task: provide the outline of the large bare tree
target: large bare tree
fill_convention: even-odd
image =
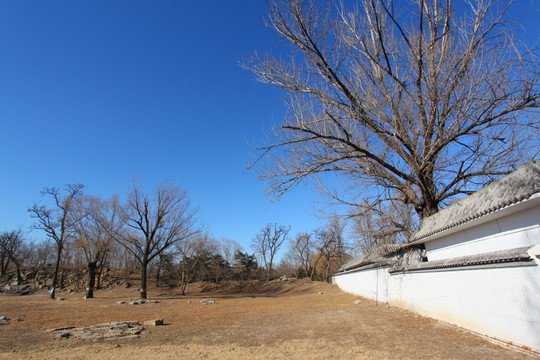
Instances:
[[[25,245],[24,240],[24,233],[21,227],[16,230],[6,231],[0,234],[0,256],[1,260],[0,269],[0,277],[6,273],[10,261],[14,264],[15,268],[16,282],[18,286],[22,283],[21,268],[22,263],[27,256],[28,256],[29,250]]]
[[[298,270],[298,274],[304,277],[311,277],[313,272],[313,267],[311,266],[311,262],[313,257],[316,253],[314,237],[312,233],[306,232],[301,232],[303,233],[298,233],[294,239],[290,239],[289,246],[289,255],[293,260],[299,266]]]
[[[251,246],[255,253],[261,257],[268,272],[267,281],[272,279],[273,264],[274,258],[277,252],[281,247],[287,236],[290,230],[290,226],[279,225],[276,223],[272,224],[268,223],[252,241]]]
[[[113,244],[114,238],[123,224],[120,217],[118,198],[115,196],[109,200],[104,200],[90,196],[78,198],[77,205],[72,213],[76,217],[82,219],[74,225],[75,236],[75,245],[82,249],[86,260],[88,272],[88,277],[85,298],[93,298],[96,281],[96,275],[100,274]]]
[[[538,118],[540,73],[536,63],[538,48],[529,49],[516,35],[519,30],[508,21],[508,11],[511,1],[483,0],[460,2],[459,14],[452,0],[413,0],[409,1],[363,0],[352,6],[306,0],[270,1],[270,17],[268,25],[290,44],[291,58],[255,55],[242,64],[257,75],[259,81],[277,86],[284,91],[289,113],[267,143],[260,147],[263,155],[256,163],[260,165],[262,178],[268,180],[270,192],[279,197],[297,183],[307,178],[325,185],[325,192],[340,203],[354,206],[359,212],[389,201],[399,201],[413,207],[420,218],[431,215],[456,198],[473,192],[538,154],[539,125]],[[346,191],[332,191],[325,174],[337,175],[345,180]]]
[[[74,238],[74,227],[86,214],[80,214],[80,216],[72,216],[76,205],[76,201],[82,194],[84,185],[78,184],[67,184],[63,191],[57,188],[46,188],[40,192],[42,196],[50,196],[55,204],[51,207],[37,203],[27,210],[35,221],[34,228],[44,231],[48,238],[52,239],[56,245],[56,258],[51,290],[49,298],[54,299],[55,295],[59,269],[63,250],[67,242]]]
[[[163,183],[157,186],[153,194],[145,193],[141,185],[134,184],[131,189],[123,212],[123,216],[127,229],[117,233],[117,239],[139,262],[141,270],[141,282],[140,299],[147,299],[147,269],[150,262],[159,255],[179,242],[201,231],[195,225],[195,218],[196,210],[191,208],[187,191],[181,190],[177,185],[169,183]]]
[[[406,242],[413,230],[417,228],[418,224],[417,218],[414,214],[414,210],[402,203],[396,201],[392,201],[387,203],[368,208],[364,211],[352,217],[352,233],[355,240],[354,246],[356,250],[364,254],[384,244],[394,244]]]

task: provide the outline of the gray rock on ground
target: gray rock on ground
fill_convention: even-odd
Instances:
[[[145,328],[137,322],[139,321],[125,321],[123,322],[111,322],[99,324],[94,326],[72,327],[63,327],[51,329],[46,331],[55,333],[55,338],[62,339],[73,337],[83,340],[89,340],[96,341],[104,339],[105,340],[119,339],[134,338],[139,336]]]
[[[156,319],[154,320],[149,320],[144,322],[143,325],[146,326],[160,326],[164,325],[164,324],[162,319]]]

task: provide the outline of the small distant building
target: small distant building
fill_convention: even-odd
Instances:
[[[424,219],[420,227],[410,238],[407,244],[381,247],[372,252],[345,264],[333,278],[334,283],[347,292],[404,308],[426,316],[446,321],[481,334],[521,346],[540,354],[540,161],[534,159],[507,176],[432,216]]]

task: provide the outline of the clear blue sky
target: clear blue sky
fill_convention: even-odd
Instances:
[[[41,199],[40,190],[46,186],[62,186],[68,183],[85,183],[87,193],[105,198],[117,193],[124,197],[133,179],[138,177],[148,190],[163,180],[172,180],[189,190],[194,205],[199,206],[199,219],[216,238],[225,237],[239,241],[247,251],[252,237],[268,222],[292,225],[292,234],[321,226],[323,222],[312,215],[315,195],[301,187],[284,197],[279,203],[271,204],[264,196],[265,184],[255,178],[255,172],[245,172],[246,165],[255,158],[250,142],[260,141],[266,129],[279,120],[284,110],[279,89],[255,83],[254,75],[238,66],[241,57],[256,50],[263,52],[275,46],[277,35],[265,27],[266,5],[265,0],[185,1],[82,0],[78,1],[4,1],[0,2],[0,190],[0,232],[33,223],[25,209]],[[30,236],[38,240],[45,235],[34,232]],[[525,0],[528,9],[537,7]]]
[[[311,230],[321,222],[310,214],[312,210],[309,193],[300,188],[273,205],[264,196],[265,184],[255,178],[256,172],[244,170],[255,154],[250,144],[261,139],[266,129],[283,114],[280,90],[254,82],[253,74],[239,67],[240,58],[256,50],[265,51],[273,46],[278,37],[264,26],[266,1],[91,1],[4,1],[0,2],[0,133],[2,137],[0,156],[0,231],[32,224],[26,209],[41,198],[40,191],[45,186],[61,187],[68,183],[85,183],[87,193],[107,198],[116,193],[124,197],[133,179],[140,178],[147,191],[163,180],[171,180],[188,189],[194,205],[199,206],[199,219],[215,237],[228,237],[240,242],[247,251],[252,237],[269,222],[293,225],[293,232]],[[34,231],[30,236],[37,239],[45,236]]]

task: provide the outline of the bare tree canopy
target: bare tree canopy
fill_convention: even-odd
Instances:
[[[190,200],[186,190],[180,190],[177,185],[167,183],[159,184],[152,195],[145,193],[143,188],[139,184],[134,184],[128,196],[127,203],[124,209],[123,216],[127,229],[117,233],[117,239],[137,260],[141,266],[141,287],[140,298],[147,299],[147,266],[154,258],[181,241],[199,232],[195,225],[195,217],[196,211],[190,207]]]
[[[34,228],[44,231],[48,238],[53,240],[56,245],[56,260],[52,283],[52,287],[50,297],[54,300],[59,268],[63,250],[66,243],[74,238],[74,227],[86,214],[80,212],[77,216],[74,212],[76,205],[77,199],[81,197],[84,186],[81,184],[67,184],[63,191],[57,188],[46,188],[40,192],[42,196],[50,196],[54,202],[54,206],[52,207],[36,203],[28,210],[30,216],[36,220]]]
[[[341,176],[349,188],[345,196],[326,187],[327,195],[338,201],[361,209],[396,200],[413,206],[420,218],[429,216],[457,197],[469,194],[538,155],[539,123],[537,119],[539,102],[539,72],[536,63],[538,48],[530,49],[515,36],[515,28],[507,19],[509,2],[493,0],[463,2],[458,15],[451,0],[416,0],[412,1],[364,0],[353,8],[306,0],[271,1],[269,25],[290,44],[292,50],[290,59],[254,55],[242,65],[256,74],[259,81],[278,86],[285,92],[288,115],[267,145],[261,147],[263,154],[258,161],[262,178],[268,180],[270,192],[278,197],[305,178],[317,181],[329,173]]]
[[[277,252],[281,247],[287,236],[291,228],[290,226],[279,225],[276,223],[272,224],[267,224],[253,240],[251,246],[255,253],[259,255],[263,261],[268,272],[268,280],[272,279],[273,264],[274,258]]]
[[[402,203],[396,201],[392,201],[368,209],[357,215],[352,218],[352,234],[355,239],[354,249],[364,254],[382,245],[386,244],[405,243],[412,233],[412,230],[417,228],[417,217],[413,215],[414,210]]]
[[[290,252],[290,256],[293,260],[299,266],[298,272],[305,277],[311,277],[313,272],[313,268],[311,266],[311,260],[315,252],[315,246],[313,238],[313,234],[307,232],[303,232],[297,234],[295,238],[290,240],[289,244]]]
[[[76,239],[74,244],[83,250],[88,270],[88,278],[85,298],[93,298],[96,275],[101,273],[106,259],[112,247],[114,236],[121,225],[118,211],[119,209],[118,200],[116,196],[109,200],[103,200],[99,198],[90,196],[85,196],[78,199],[72,215],[81,219],[75,224],[74,229]]]
[[[28,248],[25,247],[24,240],[24,233],[21,227],[16,230],[6,231],[0,234],[0,277],[6,273],[10,260],[15,266],[16,282],[18,285],[22,283],[22,279],[20,271],[22,263],[28,255]]]

